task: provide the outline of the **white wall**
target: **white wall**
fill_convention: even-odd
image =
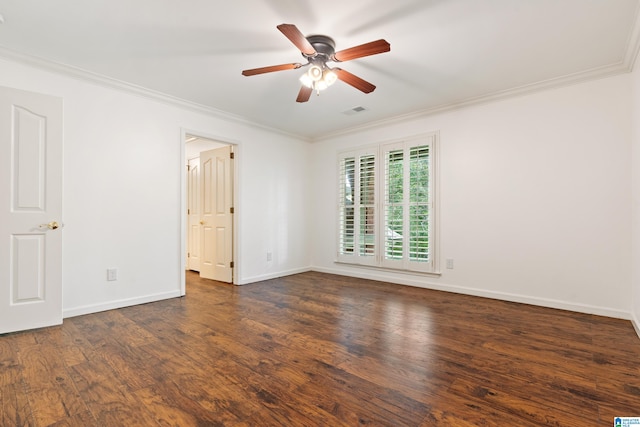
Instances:
[[[314,219],[312,265],[316,270],[381,279],[395,282],[626,318],[631,311],[631,156],[630,76],[623,75],[424,117],[318,141],[312,147],[314,186]],[[454,258],[454,270],[442,269],[441,277],[387,272],[336,264],[336,154],[339,149],[400,138],[440,130],[440,217],[441,259]]]
[[[181,134],[186,129],[238,145],[238,284],[313,269],[626,318],[640,315],[640,273],[632,265],[632,231],[635,248],[640,240],[640,227],[632,227],[632,181],[634,200],[640,200],[640,178],[632,173],[632,129],[640,127],[640,119],[631,120],[632,99],[640,105],[639,74],[614,77],[429,116],[326,139],[310,145],[295,138],[121,91],[9,60],[0,60],[0,85],[63,97],[65,105],[64,240],[64,308],[66,316],[178,295],[181,275]],[[455,270],[443,269],[440,277],[387,272],[335,264],[336,155],[338,150],[437,130],[441,136],[441,259],[454,258]],[[119,268],[119,281],[106,282],[106,268]],[[633,164],[638,171],[640,163],[636,149]],[[638,266],[638,250],[633,251],[633,259]],[[273,261],[267,261],[266,252],[273,252]],[[634,147],[640,146],[636,132]],[[633,81],[637,90],[630,94]]]
[[[183,145],[181,136],[184,129],[201,132],[238,145],[238,199],[236,205],[238,232],[238,284],[308,269],[307,232],[308,143],[239,122],[213,116],[10,60],[0,60],[0,85],[58,96],[64,99],[64,167],[63,304],[65,316],[74,315],[179,295],[182,272],[181,234],[181,209],[183,193],[181,186]],[[119,268],[119,281],[106,282],[106,268]],[[273,251],[273,261],[266,262],[266,249]]]

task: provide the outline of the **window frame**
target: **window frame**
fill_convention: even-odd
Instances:
[[[338,189],[337,255],[336,262],[399,271],[405,271],[435,274],[440,274],[439,255],[439,185],[439,131],[416,136],[338,152],[337,167]],[[409,242],[403,241],[402,259],[389,259],[385,256],[386,250],[386,223],[385,218],[387,202],[386,197],[386,175],[387,153],[392,150],[403,150],[403,165],[409,164],[411,148],[428,146],[429,158],[429,181],[427,202],[421,204],[428,208],[428,261],[409,260]],[[342,170],[343,160],[352,158],[356,160],[369,155],[374,155],[375,172],[374,209],[373,215],[375,228],[373,256],[363,256],[359,254],[360,228],[359,208],[360,170],[358,163],[354,163],[354,191],[353,238],[354,246],[352,251],[348,253],[344,252],[342,231],[345,209],[344,194],[345,177]],[[405,212],[402,222],[406,236],[410,226],[408,209],[411,204],[409,196],[404,195],[402,205]],[[403,175],[403,196],[410,188],[410,169],[406,166]]]

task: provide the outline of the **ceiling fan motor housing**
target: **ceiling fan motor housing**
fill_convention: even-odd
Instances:
[[[316,55],[308,55],[304,53],[301,54],[311,62],[314,62],[314,59],[318,59],[324,62],[332,60],[335,53],[335,41],[331,38],[327,36],[321,35],[311,35],[306,38],[316,51]]]

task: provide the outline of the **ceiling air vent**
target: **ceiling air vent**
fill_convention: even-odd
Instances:
[[[366,108],[361,106],[356,106],[358,107],[355,107],[345,111],[343,111],[343,114],[348,115],[354,115],[368,110]]]

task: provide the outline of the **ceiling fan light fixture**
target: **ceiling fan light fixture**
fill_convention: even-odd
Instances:
[[[326,89],[328,86],[327,82],[323,80],[319,80],[315,85],[315,89],[318,93],[319,92]]]
[[[310,68],[307,73],[310,78],[314,81],[316,81],[316,82],[321,80],[323,76],[323,71],[321,66],[313,64]]]
[[[308,71],[301,75],[300,82],[305,86],[314,90],[319,93],[319,92],[324,90],[333,84],[338,78],[337,74],[323,63],[317,63],[312,65]]]
[[[332,69],[326,68],[323,74],[323,81],[329,86],[336,82],[337,78],[338,78],[336,73],[331,70]]]
[[[309,88],[313,88],[314,84],[314,82],[307,72],[306,72],[300,76],[300,82],[305,86]]]

